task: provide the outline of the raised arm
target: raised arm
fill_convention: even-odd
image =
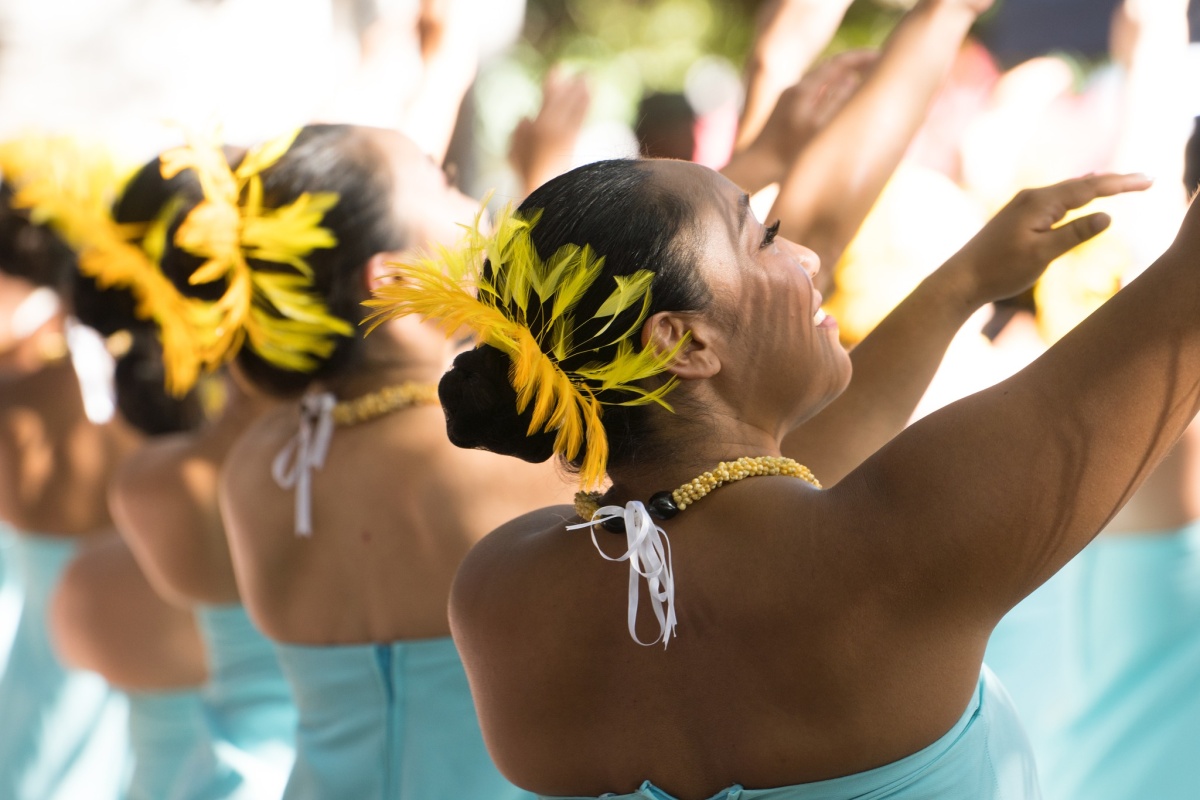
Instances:
[[[877,52],[857,49],[835,55],[803,76],[796,84],[785,89],[778,97],[776,105],[752,142],[734,152],[728,164],[721,170],[722,174],[749,193],[754,194],[769,185],[781,181],[801,150],[833,119],[861,84],[864,76],[877,61]]]
[[[1139,270],[1168,244],[1187,204],[1188,194],[1179,178],[1184,173],[1184,156],[1193,125],[1193,105],[1188,98],[1192,87],[1183,77],[1188,74],[1188,0],[1125,0],[1114,13],[1112,36],[1114,60],[1126,66],[1121,105],[1115,110],[1118,137],[1111,168],[1121,171],[1136,169],[1161,177],[1149,194],[1151,200],[1116,209],[1120,232],[1130,246]]]
[[[897,577],[916,614],[935,612],[992,625],[1004,612],[1079,552],[1138,487],[1193,418],[1200,401],[1200,207],[1193,204],[1173,245],[1156,263],[1026,369],[998,385],[942,409],[908,428],[830,492],[830,501],[841,503]],[[1077,206],[1089,199],[1084,185],[1070,203]]]
[[[544,183],[570,169],[575,147],[590,105],[590,90],[583,75],[568,76],[559,68],[552,68],[545,76],[541,106],[536,116],[520,120],[511,138],[508,156],[509,164],[520,179],[525,197]]]
[[[781,234],[816,251],[824,264],[832,268],[859,227],[898,164],[926,116],[931,101],[944,80],[973,21],[991,5],[991,0],[922,0],[900,22],[887,41],[878,64],[847,104],[798,156],[786,174],[770,216],[781,220]]]
[[[422,76],[405,112],[401,129],[439,164],[445,160],[462,102],[475,77],[478,64],[478,43],[470,0],[422,0],[420,14],[417,21],[423,67]]]
[[[796,83],[829,43],[851,3],[851,0],[768,0],[760,9],[757,20],[757,33],[746,64],[746,99],[740,119],[735,150],[744,149],[756,139],[785,90]]]
[[[932,379],[953,337],[965,321],[985,304],[1016,295],[1031,287],[1054,259],[1104,230],[1110,221],[1106,214],[1091,214],[1054,228],[1077,199],[1146,189],[1149,182],[1138,176],[1099,176],[1079,179],[1019,195],[982,228],[960,251],[927,278],[852,351],[853,377],[847,390],[819,414],[789,435],[784,442],[784,453],[810,466],[827,486],[835,484],[903,429]]]

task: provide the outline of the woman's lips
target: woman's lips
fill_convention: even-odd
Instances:
[[[837,323],[836,318],[831,315],[827,314],[824,310],[819,308],[813,319],[815,327],[828,329],[833,328],[837,328]]]

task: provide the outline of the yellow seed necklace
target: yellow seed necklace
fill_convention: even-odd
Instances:
[[[351,400],[338,402],[332,409],[332,418],[337,425],[348,426],[366,422],[396,411],[414,406],[438,403],[437,385],[415,382],[405,382],[400,384],[388,386]]]
[[[654,518],[662,520],[669,519],[721,486],[751,477],[769,475],[783,475],[801,479],[819,489],[821,485],[810,469],[792,459],[778,456],[762,456],[758,457],[742,457],[730,462],[721,462],[713,469],[672,491],[658,492],[649,499],[647,509]],[[598,492],[581,492],[575,495],[575,511],[582,520],[592,520],[600,506],[602,495]],[[607,529],[619,531],[623,529],[623,523],[617,518],[603,524]]]

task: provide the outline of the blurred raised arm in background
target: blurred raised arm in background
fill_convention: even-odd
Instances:
[[[333,121],[351,120],[401,130],[440,165],[445,159],[462,101],[476,75],[479,57],[478,26],[471,0],[415,0],[403,3],[376,3],[359,36],[360,63],[354,78],[326,115]]]
[[[521,182],[523,196],[527,196],[540,185],[571,168],[574,150],[591,102],[590,92],[586,79],[581,75],[568,75],[558,67],[547,72],[543,82],[541,105],[535,117],[525,117],[519,121],[511,137],[507,160]]]
[[[778,95],[776,104],[754,138],[733,153],[728,164],[721,170],[722,174],[752,194],[780,181],[799,154],[844,106],[861,84],[864,77],[879,59],[874,51],[858,50],[841,53],[828,59]]]
[[[741,150],[749,146],[758,136],[784,92],[797,83],[830,42],[852,0],[768,0],[760,9],[757,19],[757,33],[746,67],[746,98],[740,120],[735,149]]]
[[[782,181],[780,191],[769,216],[781,220],[780,234],[815,251],[827,269],[836,263],[885,186],[925,118],[933,98],[948,73],[972,23],[991,6],[992,0],[922,0],[903,18],[887,40],[878,62],[858,90],[798,155]],[[827,270],[819,288],[827,287],[831,269]]]

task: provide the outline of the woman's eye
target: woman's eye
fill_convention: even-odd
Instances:
[[[780,225],[780,220],[777,219],[776,221],[766,228],[763,240],[760,246],[760,250],[768,246],[773,242],[778,232]]]

